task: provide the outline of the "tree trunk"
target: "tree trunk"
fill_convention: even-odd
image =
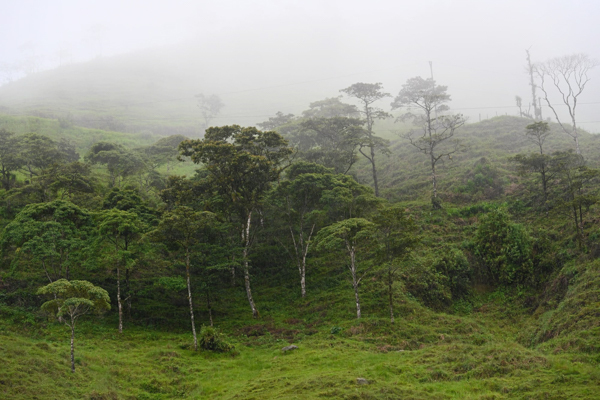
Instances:
[[[122,303],[120,285],[120,269],[117,265],[117,299],[118,305],[119,323],[118,330],[120,334],[122,333],[123,329],[123,322]]]
[[[187,282],[188,298],[190,310],[190,314],[192,330],[194,342],[194,350],[197,351],[197,338],[195,326],[192,296],[190,278],[190,264],[189,249],[186,249],[186,276]]]
[[[432,178],[432,180],[433,198],[437,198],[437,183],[435,167],[435,158],[433,154],[433,152],[430,153],[431,158]]]
[[[350,267],[352,277],[352,281],[355,294],[356,305],[357,311],[357,319],[361,319],[361,313],[359,297],[358,290],[359,282],[357,278],[356,264],[355,255],[355,250],[353,246],[350,249],[351,266]]]
[[[210,293],[208,289],[206,291],[207,305],[209,316],[210,326],[213,327],[213,326],[212,307],[210,299]]]
[[[258,318],[258,311],[255,306],[252,295],[250,283],[249,268],[248,256],[250,244],[250,235],[251,221],[252,211],[248,212],[248,217],[246,225],[243,230],[242,235],[244,242],[243,258],[244,268],[244,277],[245,287],[247,294],[248,299],[252,312],[254,318]]]
[[[232,264],[231,269],[232,279],[231,283],[232,287],[235,286],[236,282],[236,277],[235,264],[234,266],[235,260],[235,255],[236,254],[232,255]]]
[[[373,144],[372,143],[370,147],[371,155],[372,172],[373,176],[375,193],[376,197],[379,197],[379,192],[377,174],[375,158],[375,152]]]
[[[388,271],[388,283],[389,299],[389,303],[390,315],[391,323],[395,322],[394,318],[393,309],[393,287],[392,289],[393,283],[393,273],[390,264]]]
[[[70,341],[71,347],[71,372],[73,373],[75,372],[75,368],[74,349],[74,322],[72,319],[71,323],[70,328],[71,326],[71,343]]]

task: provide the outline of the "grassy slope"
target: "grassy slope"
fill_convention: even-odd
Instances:
[[[68,328],[54,324],[41,328],[37,325],[13,321],[0,334],[1,361],[0,394],[11,399],[59,398],[64,399],[159,399],[182,398],[213,399],[320,398],[359,399],[559,399],[593,399],[600,376],[595,366],[571,355],[526,348],[514,341],[523,322],[522,312],[500,297],[482,296],[471,316],[457,316],[431,312],[408,300],[399,311],[398,323],[392,326],[383,318],[366,318],[360,323],[351,320],[341,321],[341,332],[333,336],[330,331],[333,321],[314,326],[305,321],[310,317],[266,322],[229,330],[235,336],[236,356],[189,351],[190,334],[166,332],[128,327],[120,338],[112,320],[82,322],[78,329],[75,375],[69,372]],[[295,304],[287,311],[300,317],[312,308]],[[299,350],[283,354],[280,349],[290,341],[299,346]],[[371,384],[358,386],[356,378],[366,378]],[[246,318],[243,323],[256,324]],[[3,319],[11,319],[6,311]]]

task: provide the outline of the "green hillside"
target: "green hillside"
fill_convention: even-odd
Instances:
[[[332,151],[319,158],[323,165],[308,162],[311,156],[327,149],[324,141],[306,151],[288,148],[285,139],[297,140],[299,119],[276,128],[282,133],[224,127],[209,128],[204,139],[180,143],[185,132],[196,134],[185,109],[174,105],[123,107],[120,115],[108,106],[128,97],[125,85],[144,87],[144,76],[86,88],[83,75],[64,84],[79,95],[65,95],[59,107],[47,109],[45,99],[25,93],[16,107],[17,85],[0,89],[0,100],[13,89],[11,111],[0,116],[0,178],[0,362],[0,399],[319,399],[596,399],[600,356],[600,218],[600,137],[581,131],[582,158],[571,152],[573,142],[552,123],[545,147],[549,178],[546,198],[542,197],[539,172],[522,173],[512,157],[537,150],[524,135],[531,120],[504,116],[465,125],[455,134],[466,147],[438,166],[440,208],[431,202],[431,175],[427,157],[397,135],[410,129],[389,119],[375,124],[375,133],[391,140],[390,155],[378,157],[381,198],[374,197],[370,164],[361,155],[346,175],[329,167]],[[67,292],[39,295],[38,288],[84,280],[107,291],[112,308],[104,313],[83,315],[72,332],[67,308],[51,309]],[[84,127],[95,115],[116,123],[113,130]],[[53,100],[59,87],[31,80],[31,90],[47,90]],[[149,123],[149,115],[163,117],[170,106],[176,123]],[[63,304],[86,303],[88,292],[79,292]],[[69,341],[73,331],[75,338],[72,374]],[[136,112],[146,123],[128,125]],[[81,101],[81,96],[97,96],[97,103]],[[306,296],[301,294],[303,264]],[[37,116],[10,114],[17,109]],[[177,160],[179,152],[187,157],[185,163]],[[154,99],[149,85],[145,97]]]

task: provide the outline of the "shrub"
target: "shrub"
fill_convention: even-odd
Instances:
[[[532,239],[528,232],[522,225],[513,223],[505,209],[499,208],[482,217],[476,232],[473,244],[475,254],[480,260],[484,267],[482,274],[492,283],[506,285],[530,283],[533,275]]]
[[[228,342],[226,336],[220,332],[217,328],[211,327],[202,326],[200,333],[198,337],[198,343],[201,348],[205,350],[219,352],[228,352],[233,350],[234,346]]]
[[[436,260],[431,257],[423,257],[425,258],[415,260],[409,263],[402,271],[402,279],[408,292],[413,296],[429,307],[440,309],[450,304],[452,297],[449,287],[449,280],[447,276],[435,268]]]
[[[446,284],[450,290],[453,301],[468,296],[470,292],[472,271],[468,261],[462,250],[452,246],[445,246],[439,253],[437,260],[434,261],[434,268],[439,272],[445,275],[447,278]]]

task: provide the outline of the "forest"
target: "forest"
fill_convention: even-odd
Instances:
[[[431,78],[409,78],[398,93],[387,93],[381,83],[356,83],[340,90],[339,95],[311,102],[298,116],[281,112],[253,126],[211,124],[220,107],[218,97],[197,96],[203,135],[129,133],[89,126],[66,115],[18,116],[0,115],[0,312],[0,397],[15,399],[320,398],[369,399],[532,398],[560,399],[593,398],[600,379],[600,216],[600,137],[577,127],[573,102],[572,122],[561,120],[548,101],[544,118],[534,96],[534,114],[524,109],[518,96],[519,113],[473,122],[451,111],[451,91]]]

